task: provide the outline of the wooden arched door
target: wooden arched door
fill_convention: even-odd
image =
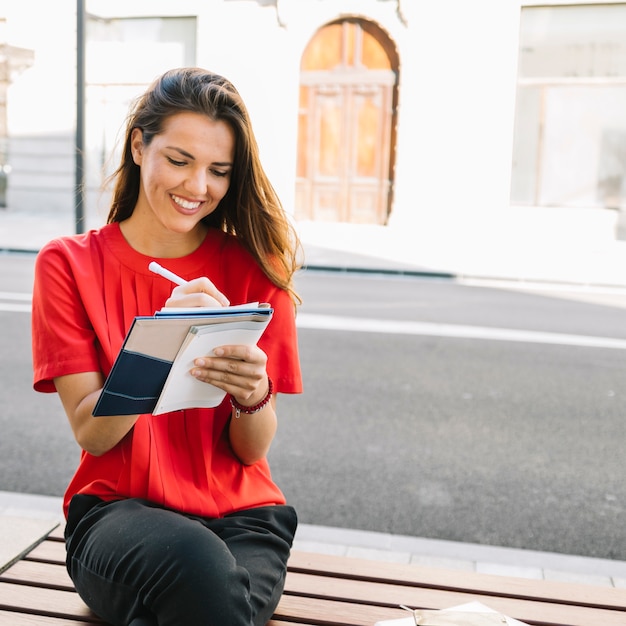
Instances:
[[[370,23],[354,19],[347,19],[327,25],[319,30],[307,46],[301,62],[298,149],[295,216],[299,219],[342,222],[385,224],[391,204],[397,76],[397,61],[395,49],[382,30]]]

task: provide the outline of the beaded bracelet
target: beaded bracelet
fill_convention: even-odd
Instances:
[[[248,414],[253,414],[258,412],[266,406],[270,402],[273,391],[273,384],[271,378],[268,377],[268,390],[266,395],[258,404],[251,406],[240,405],[231,394],[230,399],[231,406],[235,409],[235,418],[239,418],[241,413]]]

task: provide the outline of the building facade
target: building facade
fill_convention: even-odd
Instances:
[[[128,103],[159,73],[173,66],[199,65],[228,76],[241,91],[252,116],[264,164],[286,208],[304,233],[337,233],[402,233],[402,245],[455,246],[500,239],[548,237],[570,243],[613,240],[620,235],[621,214],[626,204],[626,3],[590,1],[458,0],[182,0],[85,0],[86,20],[86,227],[99,226],[107,214],[107,196],[98,190],[114,159]],[[7,192],[7,210],[66,215],[63,230],[72,222],[77,3],[72,0],[28,0],[18,3],[2,1],[0,14],[6,21],[7,44],[33,52],[35,61],[7,84],[8,158],[11,168]]]

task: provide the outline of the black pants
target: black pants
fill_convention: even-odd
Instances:
[[[99,617],[115,626],[262,626],[270,620],[283,591],[287,560],[297,524],[296,513],[291,506],[269,506],[241,511],[219,519],[200,518],[165,509],[144,500],[130,499],[106,503],[92,496],[75,496],[71,502],[66,530],[67,569],[81,598]]]

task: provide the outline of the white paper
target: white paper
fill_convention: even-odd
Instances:
[[[217,387],[198,380],[190,374],[195,358],[211,355],[216,347],[226,345],[255,345],[259,339],[270,320],[267,318],[256,322],[244,321],[223,325],[218,324],[192,327],[181,347],[173,364],[156,406],[153,411],[153,416],[172,411],[194,408],[219,406],[227,393]]]
[[[448,608],[442,610],[442,613],[448,613],[457,611],[462,612],[493,613],[497,613],[497,612],[479,602],[475,601],[466,604]],[[409,616],[410,617],[391,620],[388,620],[376,622],[374,626],[415,626],[415,621],[413,617]],[[507,626],[528,626],[528,624],[507,616],[505,616]]]

